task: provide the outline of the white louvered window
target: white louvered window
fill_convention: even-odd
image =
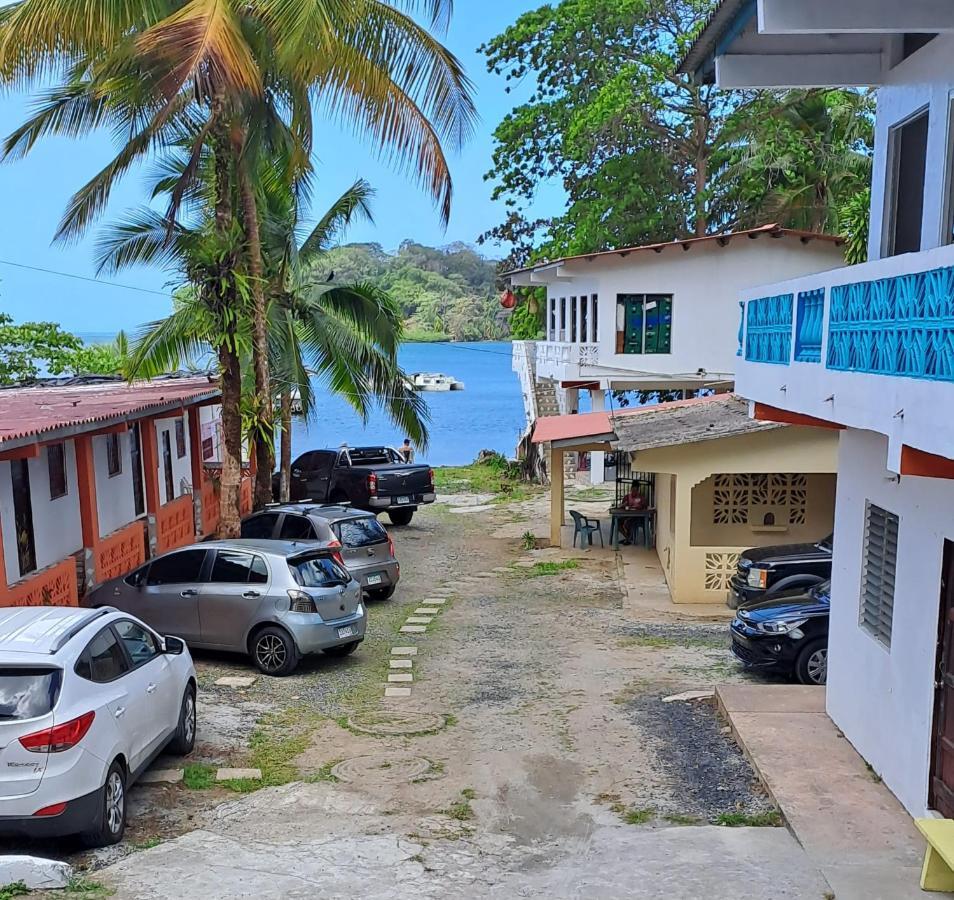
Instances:
[[[892,629],[899,518],[895,515],[869,502],[866,506],[866,516],[861,591],[860,625],[886,646],[890,648]]]

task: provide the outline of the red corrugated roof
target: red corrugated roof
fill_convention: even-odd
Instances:
[[[12,442],[23,443],[26,438],[46,439],[61,429],[87,430],[144,415],[216,398],[220,393],[218,384],[204,377],[173,378],[128,384],[119,382],[63,386],[39,386],[0,390],[0,449]]]

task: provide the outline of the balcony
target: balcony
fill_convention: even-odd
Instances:
[[[896,473],[905,447],[954,458],[954,418],[944,412],[954,407],[954,245],[820,273],[773,285],[743,291],[738,353],[737,391],[749,399],[773,407],[840,425],[879,432],[889,437],[889,465]]]
[[[578,343],[547,341],[537,342],[536,353],[536,377],[553,379],[559,381],[571,381],[586,380],[587,374],[585,370],[599,364],[599,345],[595,343]],[[589,377],[593,378],[593,373],[589,372]]]

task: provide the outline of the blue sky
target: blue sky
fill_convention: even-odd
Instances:
[[[9,262],[63,271],[89,277],[94,276],[92,237],[72,246],[50,244],[68,198],[110,159],[113,149],[106,133],[81,141],[50,139],[42,141],[27,160],[0,165],[0,309],[18,320],[54,320],[71,331],[102,332],[129,329],[166,314],[170,305],[164,294],[170,274],[148,269],[128,270],[115,280],[159,293],[155,294],[67,279],[9,266]],[[450,226],[444,232],[433,206],[412,181],[376,159],[365,143],[322,121],[316,127],[319,184],[314,205],[319,210],[359,176],[367,178],[377,190],[374,225],[357,225],[346,239],[377,242],[392,250],[405,238],[436,245],[458,240],[472,242],[480,233],[502,220],[502,206],[490,200],[491,185],[482,178],[491,165],[492,131],[509,109],[527,98],[533,85],[525,82],[508,95],[504,79],[488,74],[476,47],[508,26],[521,13],[541,5],[541,0],[459,0],[446,44],[460,57],[476,87],[476,101],[481,120],[475,136],[463,151],[450,158],[456,189]],[[0,96],[0,130],[5,136],[25,118],[30,100],[26,95]],[[144,201],[141,180],[133,173],[114,194],[106,219]],[[557,185],[542,185],[537,206],[542,213],[559,207],[561,195]]]

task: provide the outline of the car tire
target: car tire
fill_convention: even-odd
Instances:
[[[366,591],[368,599],[375,601],[385,601],[391,598],[394,594],[396,589],[396,585],[391,585],[385,588],[373,589]]]
[[[174,755],[183,756],[190,754],[194,750],[197,728],[196,717],[196,690],[191,684],[185,690],[180,708],[178,726],[173,738],[169,744],[167,750]]]
[[[409,525],[412,520],[415,510],[409,509],[388,510],[388,516],[392,524],[399,527]]]
[[[810,685],[824,685],[827,681],[827,647],[828,643],[826,639],[816,639],[809,642],[801,651],[796,661],[795,672],[796,677],[801,684]]]
[[[104,784],[100,792],[100,819],[97,829],[81,833],[80,838],[83,844],[91,848],[108,846],[116,844],[122,840],[126,825],[126,771],[121,763],[117,758],[108,770]]]
[[[361,642],[359,641],[354,641],[348,643],[328,648],[323,651],[327,656],[343,658],[350,655],[355,652]]]
[[[299,654],[293,639],[283,628],[269,626],[257,632],[250,643],[250,652],[255,665],[263,674],[276,677],[283,677],[289,675],[297,668],[299,661]]]

